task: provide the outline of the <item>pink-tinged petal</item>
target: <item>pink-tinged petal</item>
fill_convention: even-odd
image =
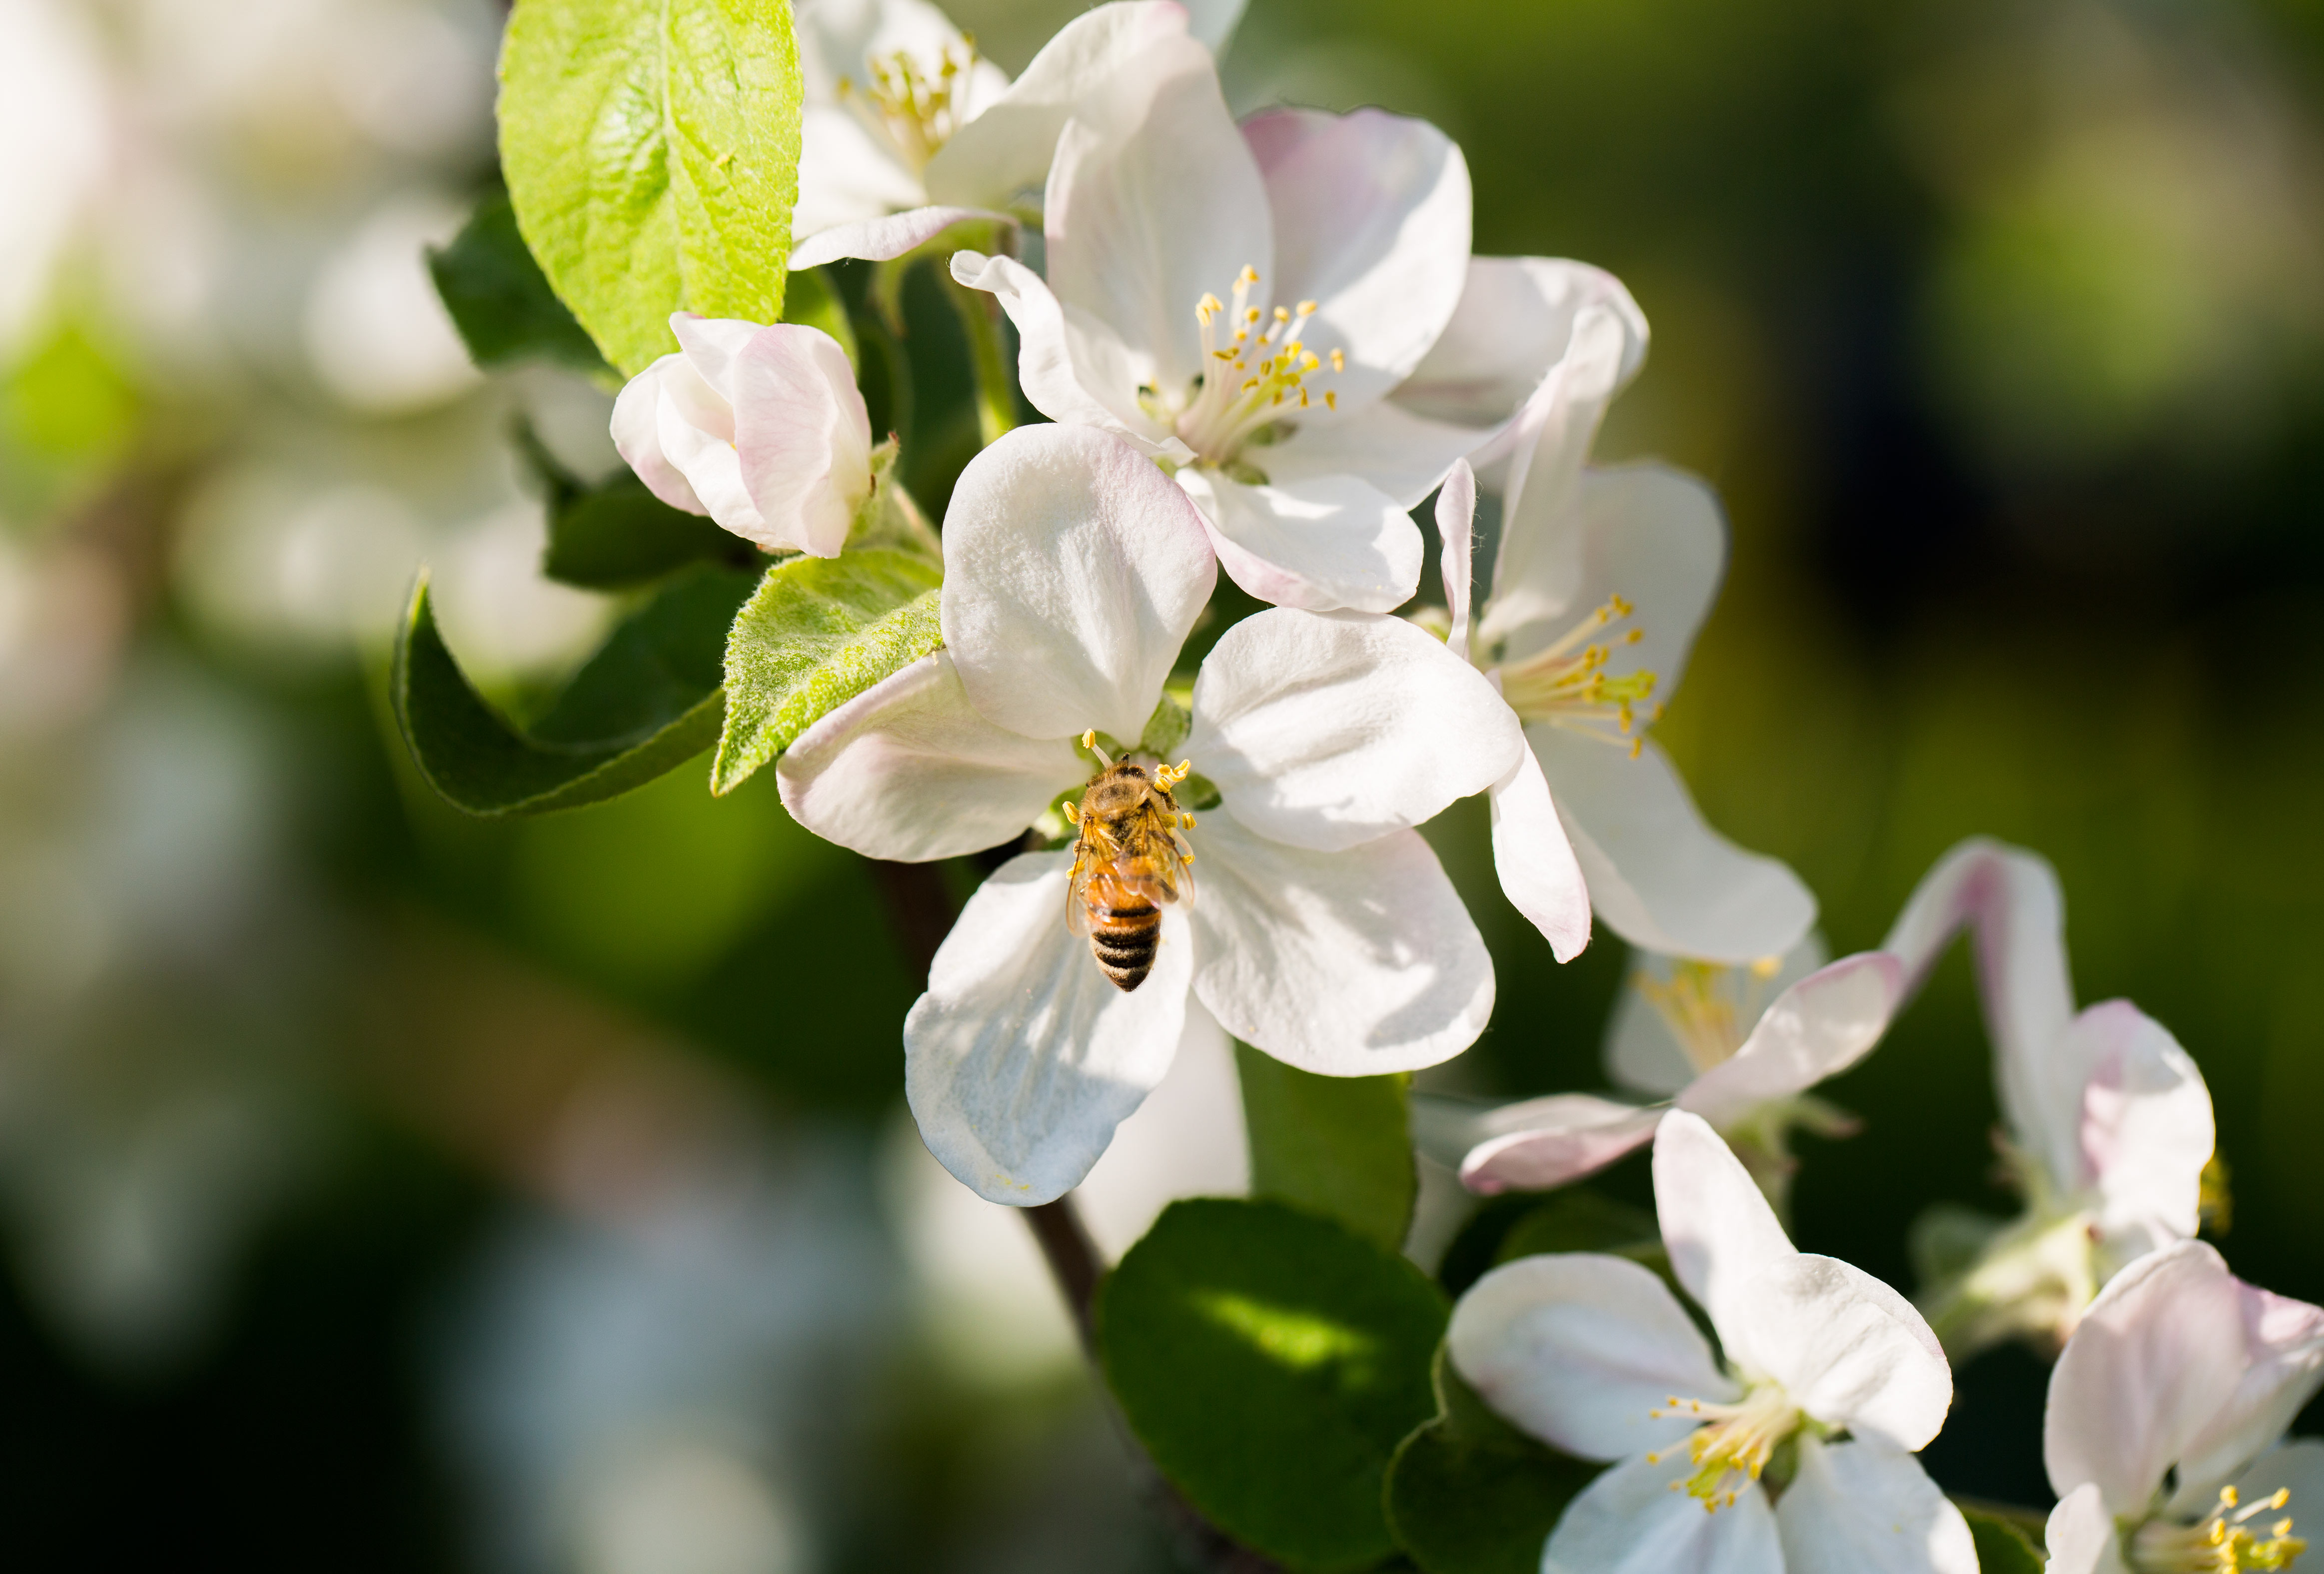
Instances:
[[[978,222],[997,222],[1012,226],[1016,223],[1010,216],[986,208],[956,207],[919,207],[898,213],[820,229],[794,245],[788,265],[792,272],[846,259],[884,261],[905,255],[957,225]]]
[[[997,870],[972,898],[932,963],[927,989],[907,1017],[904,1033],[908,1100],[928,1149],[956,1178],[991,1201],[1023,1206],[1049,1201],[1078,1183],[1104,1152],[1115,1129],[1165,1077],[1182,1035],[1192,958],[1183,915],[1167,910],[1153,971],[1134,992],[1119,990],[1101,974],[1087,941],[1068,932],[1065,920],[1072,854],[1061,852],[1021,854]]]
[[[1775,1516],[1765,1493],[1755,1484],[1744,1489],[1735,1504],[1707,1514],[1702,1501],[1677,1488],[1696,1469],[1682,1450],[1651,1461],[1642,1457],[1614,1466],[1597,1478],[1568,1506],[1545,1547],[1541,1574],[1785,1574]]]
[[[1124,443],[1085,428],[1053,425],[1019,428],[977,455],[956,482],[945,521],[945,581],[940,611],[945,642],[972,702],[992,723],[1033,738],[1065,738],[1093,727],[1126,742],[1141,735],[1192,624],[1210,598],[1217,573],[1206,534],[1191,502],[1155,465]]]
[[[1019,386],[1033,406],[1058,423],[1087,427],[1111,433],[1152,456],[1181,462],[1192,460],[1192,450],[1138,406],[1137,391],[1142,375],[1112,330],[1086,315],[1064,308],[1037,274],[1015,260],[964,251],[954,254],[949,266],[957,283],[994,294],[1019,332]]]
[[[1206,52],[1198,66],[1156,81],[1145,100],[1083,110],[1060,135],[1046,196],[1047,278],[1056,298],[1109,327],[1139,358],[1140,375],[1170,398],[1182,397],[1205,369],[1194,308],[1208,292],[1225,299],[1244,266],[1255,267],[1262,281],[1256,304],[1263,307],[1274,258],[1270,224],[1259,170],[1227,111]]]
[[[611,419],[611,436],[621,456],[656,497],[676,508],[700,516],[709,512],[686,477],[664,452],[659,439],[663,379],[675,368],[684,368],[684,354],[674,352],[657,360],[626,383],[615,401]]]
[[[1908,1451],[1921,1449],[1941,1430],[1953,1396],[1949,1364],[1926,1321],[1903,1296],[1883,1282],[1843,1261],[1812,1254],[1796,1254],[1767,1266],[1737,1292],[1735,1334],[1720,1325],[1730,1358],[1740,1358],[1781,1384],[1789,1397],[1816,1421],[1860,1435],[1878,1436]]]
[[[2086,1312],[2053,1368],[2045,1408],[2043,1452],[2051,1484],[2061,1496],[2086,1483],[2095,1483],[2112,1514],[2143,1514],[2171,1466],[2198,1440],[2237,1389],[2246,1365],[2242,1306],[2236,1282],[2215,1250],[2204,1243],[2190,1240],[2143,1257],[2117,1274]]]
[[[1633,955],[1630,986],[1622,992],[1609,1026],[1604,1060],[1609,1080],[1617,1085],[1660,1097],[1672,1097],[1693,1082],[1700,1071],[1677,1037],[1671,1020],[1651,996],[1673,987],[1680,960],[1665,954],[1640,951]],[[1764,1012],[1762,1004],[1823,966],[1829,956],[1819,936],[1811,934],[1785,953],[1772,977],[1763,978],[1756,968],[1727,967],[1719,970],[1709,985],[1713,994],[1738,1027],[1747,1032]]]
[[[687,363],[721,403],[731,407],[734,394],[733,373],[741,355],[766,326],[741,319],[714,318],[682,310],[671,315],[670,325]],[[712,427],[712,419],[706,419],[705,413],[690,408],[687,413],[706,428]]]
[[[2084,1483],[2062,1497],[2051,1513],[2044,1531],[2047,1574],[2128,1574],[2122,1557],[2115,1523],[2095,1483]]]
[[[747,539],[756,539],[767,528],[742,479],[740,456],[733,442],[733,411],[725,398],[707,383],[683,355],[661,377],[657,413],[656,437],[663,456],[686,479],[711,518],[721,527]]]
[[[1454,313],[1467,279],[1472,198],[1467,165],[1455,143],[1425,122],[1365,107],[1342,115],[1300,108],[1262,112],[1242,128],[1265,184],[1274,219],[1275,302],[1287,309],[1310,299],[1318,305],[1302,341],[1327,363],[1335,349],[1345,353],[1345,370],[1317,379],[1336,392],[1339,409],[1353,412],[1381,400],[1418,365]],[[1336,418],[1328,410],[1314,419],[1327,426]]]
[[[1196,851],[1200,896],[1191,911],[1198,946],[1196,995],[1233,1036],[1300,1069],[1325,1075],[1355,1076],[1418,1069],[1450,1058],[1472,1044],[1489,1017],[1495,989],[1490,957],[1433,851],[1417,832],[1399,832],[1343,852],[1310,852],[1254,836],[1227,814],[1213,812],[1187,837]]]
[[[1833,1444],[1804,1435],[1800,1439],[1798,1471],[1776,1508],[1786,1574],[1978,1574],[1979,1567],[1971,1533],[1960,1512],[1934,1484],[1914,1456],[1875,1436]]]
[[[1562,1094],[1518,1102],[1495,1111],[1480,1124],[1489,1133],[1466,1152],[1458,1168],[1461,1180],[1470,1191],[1489,1196],[1508,1190],[1548,1191],[1608,1166],[1650,1140],[1668,1109],[1663,1106],[1642,1107],[1586,1094]]]
[[[1949,851],[1921,881],[1881,946],[1905,962],[1908,990],[1916,990],[1958,929],[1970,928],[1985,1015],[1996,1052],[1996,1072],[2003,1117],[2063,1185],[2070,1188],[2079,1171],[2082,1075],[2076,1067],[2059,1076],[2054,1063],[2074,1008],[2063,934],[2062,899],[2053,870],[2039,856],[1983,838],[1971,838]]]
[[[1049,174],[1059,134],[1077,110],[1103,110],[1109,100],[1142,98],[1152,78],[1202,69],[1208,55],[1187,33],[1185,12],[1169,0],[1119,0],[1084,11],[1054,34],[1015,81],[959,129],[932,158],[926,171],[927,189],[936,201],[993,207],[1010,207],[1023,192],[1038,192]]]
[[[1426,821],[1457,799],[1483,790],[1508,772],[1523,748],[1515,720],[1487,681],[1424,631],[1402,620],[1271,609],[1233,625],[1206,656],[1196,683],[1185,751],[1222,796],[1222,812],[1259,835],[1312,851],[1336,851]]]
[[[810,327],[779,324],[759,330],[733,358],[729,377],[733,394],[735,444],[742,478],[761,519],[761,532],[751,538],[767,551],[795,550],[823,557],[837,557],[871,486],[871,433],[866,409],[844,349],[832,337]]]
[[[1452,624],[1446,646],[1457,658],[1469,658],[1471,603],[1476,488],[1474,474],[1464,460],[1456,462],[1442,486],[1434,515],[1441,543],[1441,574]]]
[[[1325,421],[1296,417],[1288,433],[1273,445],[1246,447],[1240,457],[1259,467],[1277,485],[1290,485],[1333,476],[1349,476],[1366,482],[1406,511],[1417,504],[1442,483],[1452,465],[1490,437],[1491,431],[1432,421],[1382,400]]]
[[[1488,790],[1496,871],[1506,897],[1547,940],[1558,962],[1569,962],[1587,946],[1591,936],[1591,908],[1589,888],[1536,757],[1527,746],[1507,775]]]
[[[1248,485],[1209,469],[1189,467],[1177,472],[1177,482],[1200,509],[1220,561],[1234,582],[1259,599],[1310,611],[1387,612],[1410,599],[1418,582],[1424,548],[1418,529],[1405,510],[1370,483],[1350,475],[1333,475],[1286,485]]]
[[[1740,849],[1707,824],[1665,753],[1649,740],[1637,758],[1593,738],[1536,723],[1526,730],[1587,883],[1597,916],[1625,940],[1647,950],[1736,965],[1783,954],[1803,939],[1816,917],[1815,897],[1782,861]]]
[[[2324,1381],[2324,1309],[2238,1281],[2236,1285],[2244,1333],[2245,1369],[2233,1393],[2181,1453],[2175,1504],[2191,1512],[2208,1508],[2219,1485],[2237,1477],[2247,1461],[2276,1441]],[[2324,1516],[2324,1491],[2301,1504],[2309,1516]],[[2324,1445],[2304,1444],[2324,1457]]]
[[[2187,1238],[2198,1231],[2202,1172],[2214,1153],[2215,1133],[2211,1101],[2200,1072],[2170,1033],[2127,1001],[2116,1000],[2089,1007],[2070,1023],[2054,1055],[2059,1069],[2071,1077],[2051,1096],[2063,1104],[2080,1082],[2079,1180],[2100,1192],[2100,1226],[2109,1233],[2140,1231],[2150,1237]]]
[[[1496,427],[1517,414],[1570,352],[1582,312],[1595,305],[1609,314],[1621,339],[1611,373],[1614,390],[1628,382],[1644,359],[1648,336],[1646,321],[1618,279],[1584,262],[1531,257],[1471,257],[1458,308],[1421,363],[1391,397],[1395,403],[1438,421],[1474,428]]]
[[[1003,843],[1022,833],[1059,793],[1087,778],[1087,767],[1066,740],[1031,740],[991,723],[972,706],[947,651],[939,650],[893,675],[817,721],[781,755],[777,770],[783,803],[796,820],[820,837],[872,858],[914,862],[962,855]]]
[[[1749,1312],[1748,1293],[1768,1270],[1786,1265],[1798,1256],[1759,1189],[1716,1132],[1698,1117],[1674,1109],[1662,1119],[1655,1138],[1653,1174],[1661,1231],[1678,1282],[1709,1314],[1731,1364],[1766,1371],[1748,1340],[1757,1326]]]
[[[1672,1446],[1699,1424],[1699,1419],[1671,1413],[1670,1397],[1722,1403],[1739,1397],[1739,1387],[1720,1370],[1709,1344],[1660,1278],[1634,1261],[1599,1254],[1569,1253],[1521,1257],[1486,1273],[1456,1303],[1445,1337],[1447,1356],[1460,1374],[1498,1413],[1536,1438],[1582,1458],[1608,1461]]]
[[[1720,1126],[1737,1120],[1761,1104],[1798,1094],[1854,1064],[1880,1040],[1902,999],[1903,969],[1896,958],[1877,951],[1845,957],[1787,989],[1773,1001],[1733,1057],[1704,1072],[1678,1095],[1678,1105]]]

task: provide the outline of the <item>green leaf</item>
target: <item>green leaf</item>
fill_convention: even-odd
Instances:
[[[1958,1504],[1971,1533],[1981,1574],[2041,1574],[2045,1566],[2044,1553],[2020,1526],[1987,1509]]]
[[[1391,1465],[1385,1493],[1387,1514],[1399,1546],[1428,1574],[1534,1574],[1541,1566],[1543,1547],[1566,1505],[1596,1475],[1599,1468],[1560,1452],[1518,1431],[1488,1408],[1440,1351],[1434,1371],[1440,1413],[1405,1441]]]
[[[596,346],[553,290],[519,232],[513,209],[505,193],[495,193],[483,200],[459,234],[444,248],[429,250],[428,262],[436,288],[476,365],[496,367],[534,357],[586,373],[612,374]]]
[[[1511,1193],[1489,1200],[1464,1226],[1444,1254],[1437,1277],[1449,1293],[1458,1296],[1491,1268],[1519,1256],[1552,1252],[1590,1251],[1626,1256],[1662,1271],[1667,1266],[1653,1213],[1606,1197],[1584,1186],[1571,1186],[1548,1194]]]
[[[638,787],[684,762],[716,741],[723,715],[718,662],[725,631],[752,583],[747,574],[706,566],[679,577],[619,626],[528,732],[510,724],[472,688],[441,638],[423,575],[398,641],[392,682],[393,705],[401,729],[422,775],[449,802],[470,814],[490,817],[541,813],[599,801]]]
[[[707,519],[670,507],[653,495],[626,466],[601,484],[590,486],[567,470],[541,441],[528,421],[519,419],[512,434],[519,454],[540,486],[546,502],[549,541],[541,566],[550,578],[588,589],[620,590],[645,584],[690,563],[706,560],[744,568],[760,556],[751,546]]]
[[[815,721],[940,646],[940,567],[916,551],[863,547],[831,559],[798,557],[773,566],[735,619],[724,657],[728,708],[711,779],[714,793],[725,794],[776,757]]]
[[[1392,1251],[1401,1247],[1410,1224],[1418,1185],[1408,1123],[1408,1074],[1356,1078],[1324,1077],[1293,1068],[1248,1045],[1237,1044],[1236,1054],[1250,1148],[1252,1194],[1280,1200],[1330,1218]]]
[[[551,284],[614,366],[630,376],[676,346],[666,319],[678,308],[768,324],[780,319],[799,150],[801,81],[788,0],[516,0],[501,59],[500,155],[520,229]]]
[[[1448,1314],[1435,1286],[1401,1256],[1326,1220],[1272,1202],[1201,1199],[1174,1202],[1102,1284],[1096,1305],[1096,1339],[1102,1369],[1129,1423],[1160,1469],[1196,1509],[1231,1536],[1299,1569],[1363,1569],[1394,1551],[1380,1498],[1388,1463],[1399,1441],[1434,1410],[1428,1366]]]
[[[816,328],[837,341],[852,365],[860,369],[860,349],[844,299],[825,269],[817,268],[791,274],[787,281],[781,321]]]

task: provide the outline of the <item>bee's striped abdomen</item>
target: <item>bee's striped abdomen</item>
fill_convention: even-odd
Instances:
[[[1123,991],[1135,990],[1152,970],[1159,940],[1161,919],[1160,908],[1141,895],[1119,890],[1108,894],[1112,899],[1109,905],[1093,904],[1090,911],[1092,952],[1103,975]]]

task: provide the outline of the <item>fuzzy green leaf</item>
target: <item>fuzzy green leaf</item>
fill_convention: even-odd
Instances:
[[[1248,1045],[1237,1044],[1236,1054],[1250,1143],[1253,1195],[1274,1198],[1335,1220],[1390,1250],[1400,1249],[1410,1225],[1418,1186],[1408,1122],[1408,1074],[1346,1078],[1324,1077],[1293,1068]]]
[[[1434,1371],[1440,1413],[1405,1441],[1392,1463],[1386,1485],[1387,1514],[1398,1543],[1426,1574],[1533,1574],[1541,1565],[1543,1546],[1566,1505],[1597,1473],[1598,1467],[1565,1455],[1519,1431],[1487,1407],[1440,1351]]]
[[[798,557],[770,567],[735,621],[724,657],[728,708],[711,779],[714,793],[725,794],[776,757],[815,721],[940,646],[940,567],[918,551],[865,547],[830,559]]]
[[[597,347],[554,291],[521,236],[512,206],[505,193],[495,193],[482,201],[466,224],[448,245],[428,252],[428,262],[433,281],[475,364],[492,368],[532,358],[549,361],[585,373],[611,374]]]
[[[2022,1528],[1993,1512],[1962,1504],[1959,1505],[1971,1533],[1981,1574],[2040,1574],[2045,1566],[2044,1554]]]
[[[1380,1498],[1388,1466],[1399,1441],[1434,1411],[1428,1367],[1448,1314],[1435,1286],[1401,1256],[1326,1220],[1272,1202],[1201,1199],[1174,1202],[1102,1284],[1096,1308],[1096,1338],[1102,1369],[1129,1423],[1163,1473],[1207,1519],[1238,1540],[1298,1569],[1333,1570],[1368,1568],[1394,1551]]]
[[[502,165],[522,235],[554,288],[615,368],[632,376],[676,345],[667,318],[679,308],[770,324],[781,317],[799,147],[801,79],[788,0],[516,0],[503,51],[499,110]]]
[[[705,566],[678,578],[619,627],[529,732],[503,719],[470,686],[438,631],[424,575],[417,588],[397,645],[392,694],[399,725],[422,775],[445,799],[472,815],[489,817],[542,813],[596,802],[642,785],[696,755],[717,739],[723,712],[718,662],[726,630],[752,582],[747,574]]]

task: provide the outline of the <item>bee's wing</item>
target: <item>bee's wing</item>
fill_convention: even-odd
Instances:
[[[1072,868],[1066,906],[1066,922],[1069,932],[1077,937],[1088,938],[1092,931],[1089,894],[1091,880],[1104,861],[1094,854],[1084,838],[1076,843],[1074,861]]]
[[[1194,899],[1194,884],[1186,851],[1177,837],[1178,823],[1175,814],[1159,815],[1151,833],[1154,897],[1158,902],[1190,907]]]

